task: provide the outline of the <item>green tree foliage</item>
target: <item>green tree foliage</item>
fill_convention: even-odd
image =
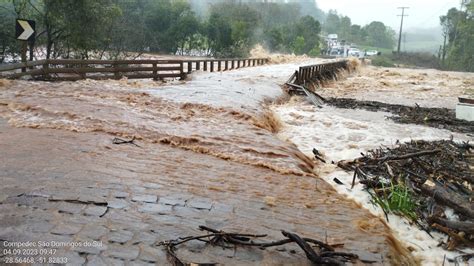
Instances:
[[[349,17],[345,16],[342,16],[344,17],[341,17],[339,25],[339,34],[341,39],[347,40],[352,39],[351,30],[351,21]]]
[[[292,45],[292,49],[295,54],[302,54],[304,53],[304,49],[306,45],[305,40],[306,39],[302,36],[297,36]]]
[[[297,4],[298,7],[299,5],[300,10],[300,14],[303,16],[310,16],[317,20],[322,21],[324,20],[325,16],[324,12],[320,9],[318,7],[316,1],[306,0],[290,0],[287,2]]]
[[[65,28],[65,34],[68,44],[68,48],[76,51],[76,57],[83,58],[88,58],[91,53],[98,51],[104,51],[110,48],[111,37],[109,33],[113,26],[116,19],[121,16],[121,9],[111,0],[103,0],[99,1],[93,0],[60,0],[50,4],[50,8],[54,8],[54,16],[60,19]]]
[[[469,0],[464,2],[465,6],[464,10],[458,10],[454,8],[450,9],[445,16],[440,16],[440,22],[443,28],[443,32],[447,37],[448,43],[446,48],[447,52],[447,58],[444,63],[444,67],[451,70],[469,71],[474,72],[474,1]]]
[[[364,27],[364,30],[367,34],[366,41],[368,45],[377,47],[386,48],[392,48],[395,43],[394,36],[394,32],[392,31],[381,22],[374,21]]]
[[[6,55],[14,55],[18,52],[17,41],[14,39],[15,29],[13,26],[15,23],[16,13],[14,7],[11,3],[5,1],[1,1],[0,4],[0,63],[4,61]]]
[[[323,28],[326,33],[331,34],[339,34],[340,24],[340,17],[335,10],[329,10],[329,12],[326,17]]]
[[[390,28],[384,25],[382,22],[374,21],[369,24],[362,27],[356,24],[352,24],[349,17],[340,15],[334,10],[330,10],[323,25],[323,31],[327,34],[338,34],[338,39],[347,41],[345,43],[354,43],[367,46],[386,48],[393,48],[395,41],[395,32]]]
[[[14,20],[19,17],[36,20],[37,24],[36,50],[45,53],[39,57],[54,58],[116,58],[126,56],[134,52],[140,53],[145,51],[174,54],[206,54],[220,57],[235,56],[246,56],[256,43],[262,43],[274,51],[316,54],[320,46],[319,34],[321,29],[320,24],[315,18],[322,19],[324,15],[315,2],[304,0],[276,1],[270,2],[259,0],[226,1],[194,0],[35,0],[0,0],[0,46],[1,58],[7,54],[18,59],[19,42],[14,39]],[[194,11],[192,7],[200,9]]]
[[[293,3],[264,3],[256,1],[255,3],[239,4],[235,4],[227,2],[214,4],[210,11],[210,16],[207,23],[207,38],[209,42],[210,53],[219,56],[245,56],[253,45],[263,40],[264,44],[273,51],[286,52],[293,52],[299,54],[308,53],[315,48],[319,48],[320,39],[319,36],[321,29],[319,22],[312,16],[300,16],[300,7],[296,1]]]
[[[145,12],[145,22],[146,38],[151,51],[171,53],[175,53],[179,50],[184,54],[186,47],[186,43],[191,41],[192,38],[200,27],[199,22],[194,13],[187,2],[183,0],[159,0],[155,1],[148,1],[148,5]]]
[[[293,51],[297,54],[308,54],[315,46],[319,48],[319,34],[321,30],[320,23],[310,16],[303,16],[296,24],[296,33],[298,37],[303,37],[304,41],[304,45],[301,51]]]
[[[232,38],[232,28],[230,22],[218,13],[212,13],[207,23],[206,30],[207,28],[206,35],[209,45],[209,51],[211,50],[218,54],[225,54],[228,49],[233,45]]]

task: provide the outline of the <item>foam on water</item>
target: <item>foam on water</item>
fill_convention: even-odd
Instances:
[[[452,135],[459,140],[469,140],[466,135],[455,133],[445,130],[436,129],[423,126],[408,124],[398,124],[385,118],[388,113],[343,109],[328,107],[319,108],[302,102],[291,102],[287,104],[273,107],[273,111],[278,115],[283,123],[283,130],[278,134],[281,138],[295,143],[300,150],[307,155],[312,157],[312,149],[315,148],[326,156],[328,162],[359,157],[360,153],[383,145],[392,146],[397,140],[406,141],[413,139],[420,139],[431,140],[448,138]],[[437,246],[440,240],[446,241],[446,236],[433,232],[433,238],[416,226],[409,224],[407,220],[390,214],[388,224],[393,231],[395,236],[413,250],[413,254],[422,260],[424,265],[439,265],[443,264],[444,254],[448,258],[453,258],[461,253],[447,251]],[[320,177],[327,181],[340,193],[357,202],[374,214],[385,220],[384,211],[371,203],[369,194],[363,190],[363,185],[356,182],[355,188],[351,189],[353,175],[342,170],[331,164],[324,164],[316,167]],[[338,178],[344,185],[339,185],[334,182],[333,178]]]

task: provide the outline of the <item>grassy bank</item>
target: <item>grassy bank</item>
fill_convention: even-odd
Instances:
[[[400,54],[384,54],[371,58],[372,62],[372,65],[378,66],[389,67],[395,67],[399,66],[421,68],[429,68],[440,69],[441,67],[439,61],[437,57],[429,53],[423,52],[404,52]]]

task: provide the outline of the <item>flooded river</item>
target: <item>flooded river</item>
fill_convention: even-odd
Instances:
[[[73,247],[59,248],[58,253],[68,258],[69,262],[98,264],[147,263],[168,264],[164,250],[155,244],[161,241],[202,233],[196,227],[203,225],[225,230],[268,234],[271,240],[281,239],[281,229],[334,244],[343,243],[339,250],[357,253],[362,260],[383,264],[416,263],[405,246],[396,239],[383,219],[336,191],[325,177],[327,167],[311,158],[308,149],[313,146],[319,147],[333,159],[349,157],[356,153],[345,153],[346,149],[364,149],[381,142],[382,136],[362,137],[373,126],[367,121],[350,121],[342,111],[323,109],[318,117],[308,115],[315,110],[304,102],[275,105],[283,95],[280,86],[302,62],[262,66],[219,73],[194,72],[189,80],[166,83],[147,81],[94,81],[64,82],[0,81],[0,182],[0,239],[11,241],[63,241],[67,242],[100,241],[101,247]],[[218,262],[228,264],[300,265],[308,262],[296,245],[265,250],[242,248],[225,250],[190,244],[177,252],[181,259],[190,262]],[[117,137],[127,139],[135,138],[134,144],[113,145],[112,140]],[[398,134],[389,139],[408,137],[405,131],[390,124]],[[353,130],[350,134],[337,133],[341,126]],[[329,120],[334,115],[339,115],[342,125]],[[327,131],[315,132],[325,126]]]

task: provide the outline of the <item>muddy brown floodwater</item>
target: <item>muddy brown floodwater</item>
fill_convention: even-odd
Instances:
[[[226,230],[268,234],[271,239],[281,239],[281,228],[304,236],[324,240],[326,236],[329,243],[345,243],[339,250],[357,253],[364,260],[372,260],[378,264],[412,262],[411,256],[393,237],[384,222],[353,202],[336,193],[333,188],[312,172],[317,163],[304,155],[292,144],[281,140],[271,131],[276,125],[265,118],[263,109],[221,107],[165,99],[125,82],[105,81],[57,82],[1,81],[0,86],[0,199],[0,239],[10,241],[62,241],[67,242],[102,241],[99,247],[59,247],[54,257],[65,256],[70,263],[120,264],[129,262],[167,264],[165,252],[155,243],[184,236],[200,234],[196,227],[203,225]],[[224,250],[191,244],[177,252],[181,259],[191,262],[218,262],[228,264],[300,265],[306,263],[306,258],[295,245],[265,250],[241,248]],[[111,140],[116,137],[127,138],[135,137],[137,146],[128,144],[114,145]],[[224,74],[202,74],[218,87]],[[193,85],[191,80],[188,84],[175,84],[175,91]],[[287,73],[280,73],[280,79],[295,69],[286,65]],[[247,75],[258,68],[234,72]],[[243,77],[234,73],[235,80]],[[159,92],[159,84],[152,84]]]
[[[319,91],[323,96],[332,97],[336,97],[355,98],[359,100],[365,100],[385,102],[412,106],[416,103],[424,107],[430,107],[454,109],[458,101],[458,96],[465,94],[473,94],[474,77],[474,73],[460,72],[453,72],[430,69],[388,68],[369,66],[363,66],[357,73],[326,86]]]

